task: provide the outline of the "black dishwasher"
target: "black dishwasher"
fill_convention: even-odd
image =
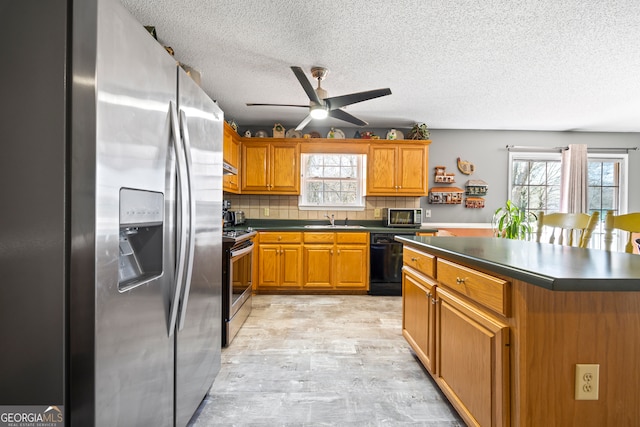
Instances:
[[[413,236],[417,233],[414,231],[396,231],[394,232],[370,233],[370,285],[369,294],[380,296],[402,296],[402,270],[403,260],[402,253],[403,245],[393,239],[397,235]]]

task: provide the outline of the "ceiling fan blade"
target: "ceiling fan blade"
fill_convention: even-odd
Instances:
[[[329,106],[330,110],[334,110],[342,107],[348,105],[379,97],[385,96],[391,94],[391,91],[388,87],[383,89],[379,89],[362,92],[355,93],[333,97],[327,98],[325,99],[325,103]]]
[[[311,115],[307,115],[303,121],[294,129],[297,131],[302,130],[312,119]]]
[[[306,76],[304,72],[300,67],[292,66],[291,68],[294,73],[299,81],[310,100],[315,103],[319,105],[324,105],[320,99]]]
[[[246,106],[276,106],[295,107],[300,107],[309,108],[309,105],[293,104],[280,104],[260,103],[246,103]]]
[[[369,125],[368,123],[340,109],[335,109],[333,110],[329,110],[328,115],[331,117],[355,124],[361,126]]]

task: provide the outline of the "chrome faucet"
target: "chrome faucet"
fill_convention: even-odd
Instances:
[[[328,214],[325,214],[324,216],[329,219],[331,226],[334,227],[335,225],[335,218],[333,213],[330,217]]]

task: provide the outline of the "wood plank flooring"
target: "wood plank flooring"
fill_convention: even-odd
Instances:
[[[231,345],[222,351],[222,367],[209,393],[190,424],[194,427],[223,426],[459,426],[465,425],[418,362],[401,334],[401,297],[298,295],[258,295],[253,298],[253,311]]]

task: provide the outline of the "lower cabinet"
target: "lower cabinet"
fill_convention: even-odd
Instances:
[[[508,426],[510,422],[510,331],[507,319],[502,313],[508,313],[508,299],[497,298],[509,287],[509,283],[448,261],[405,247],[404,252],[403,283],[403,335],[421,362],[462,417],[469,426]]]
[[[414,350],[417,356],[428,371],[433,374],[434,370],[435,332],[435,299],[436,283],[431,279],[405,268],[403,272],[403,288],[402,292],[403,298],[403,321],[402,334]]]
[[[348,232],[343,233],[325,232],[305,232],[304,236],[303,253],[303,273],[302,288],[310,290],[333,290],[364,291],[368,290],[368,278],[369,242],[368,233]]]
[[[303,293],[309,291],[317,293],[322,292],[365,293],[369,287],[369,234],[364,232],[277,232],[259,232],[258,241],[256,271],[257,283],[254,289],[258,292],[296,292]]]
[[[435,345],[438,356],[436,363],[435,379],[447,397],[469,425],[486,426],[509,426],[509,327],[488,313],[469,304],[449,290],[438,286],[436,293],[437,297]]]
[[[281,233],[273,232],[260,233],[260,241],[258,249],[258,281],[256,289],[259,290],[295,289],[300,287],[300,282],[302,274],[302,256],[301,233],[293,232],[292,233],[286,232]]]

